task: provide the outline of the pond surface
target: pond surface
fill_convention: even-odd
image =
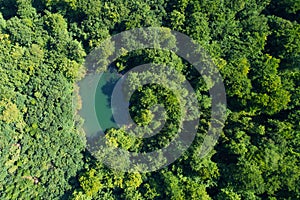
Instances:
[[[81,98],[82,103],[82,107],[78,114],[84,119],[83,129],[84,128],[87,137],[93,137],[99,134],[104,133],[106,129],[113,128],[118,128],[118,127],[113,118],[113,114],[111,106],[111,96],[115,85],[121,76],[115,73],[106,72],[102,74],[96,74],[88,75],[77,84],[80,88],[79,94]]]
[[[114,87],[120,77],[116,74],[115,73],[105,72],[101,77],[101,78],[98,83],[96,90],[95,99],[95,108],[98,121],[103,131],[110,128],[116,128],[118,127],[113,118],[113,113],[111,105],[111,98]]]

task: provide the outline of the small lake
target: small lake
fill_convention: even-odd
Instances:
[[[122,76],[116,73],[110,72],[106,72],[101,74],[94,74],[88,75],[77,84],[80,88],[79,94],[81,98],[82,103],[82,107],[78,114],[84,119],[83,127],[87,137],[94,137],[100,133],[104,133],[106,129],[113,128],[118,128],[118,127],[113,118],[113,114],[111,106],[111,97],[115,85]]]
[[[98,121],[103,131],[110,128],[116,128],[118,127],[115,122],[113,118],[113,116],[111,104],[111,98],[114,87],[117,82],[120,78],[116,73],[114,73],[106,72],[102,74],[101,78],[98,83],[95,96],[95,108]]]

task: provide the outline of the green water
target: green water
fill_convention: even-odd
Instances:
[[[82,107],[78,114],[84,119],[83,129],[84,128],[87,137],[93,137],[106,131],[105,130],[113,127],[117,128],[117,126],[113,119],[113,116],[111,106],[111,97],[114,87],[114,86],[120,77],[116,73],[112,73],[106,72],[101,75],[99,74],[94,74],[86,76],[83,80],[78,83],[80,90],[79,94],[81,98],[82,102]]]
[[[98,121],[103,131],[104,131],[109,128],[113,128],[111,127],[117,128],[117,126],[113,118],[112,110],[111,105],[111,96],[115,85],[119,78],[117,74],[113,73],[105,72],[101,77],[99,81],[96,89],[95,100],[95,108]]]

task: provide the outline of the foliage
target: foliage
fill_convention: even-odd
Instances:
[[[0,6],[0,199],[184,199],[300,199],[300,123],[300,49],[299,0],[239,0],[235,1],[191,0],[145,0],[114,0],[110,1],[98,0],[1,0]],[[134,92],[130,100],[130,114],[139,127],[148,127],[155,117],[154,105],[161,104],[166,109],[164,127],[158,136],[143,139],[136,137],[136,133],[114,128],[105,131],[108,145],[114,148],[119,147],[132,152],[146,152],[166,146],[175,138],[184,106],[190,106],[189,102],[176,97],[188,98],[187,91],[167,81],[167,76],[172,76],[173,72],[182,74],[176,79],[181,84],[186,77],[195,91],[201,113],[191,112],[186,116],[190,121],[200,116],[198,132],[192,145],[177,161],[155,172],[141,173],[126,173],[112,170],[89,154],[85,147],[84,133],[82,127],[82,119],[76,114],[81,105],[73,106],[73,92],[79,93],[75,82],[84,76],[86,70],[83,66],[85,57],[95,48],[105,52],[102,58],[92,55],[91,62],[97,62],[98,72],[106,68],[107,60],[113,51],[113,45],[106,43],[99,47],[108,36],[133,28],[151,26],[163,26],[187,34],[203,47],[210,55],[223,76],[228,102],[228,118],[218,143],[212,152],[204,158],[199,158],[202,142],[209,126],[211,102],[209,95],[209,87],[188,63],[173,52],[156,49],[137,50],[129,53],[124,49],[120,58],[113,64],[121,74],[138,65],[149,63],[156,63],[151,67],[163,73],[167,66],[171,68],[162,78],[153,72],[132,73],[128,83]],[[171,90],[152,83],[140,88],[140,82],[148,79],[171,85]],[[178,42],[167,30],[164,40],[172,49]],[[160,121],[149,128],[158,127],[164,122]],[[127,163],[115,159],[121,166]],[[158,157],[156,162],[163,161]],[[149,34],[144,37],[150,39]]]

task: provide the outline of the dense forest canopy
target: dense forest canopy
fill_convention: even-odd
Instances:
[[[194,199],[236,200],[241,199],[300,199],[300,18],[300,0],[191,0],[148,0],[144,1],[136,0],[0,0],[0,166],[0,199],[171,199],[175,200]],[[200,112],[199,126],[194,142],[183,155],[173,163],[157,171],[144,173],[129,173],[111,169],[98,160],[86,150],[85,134],[82,128],[83,120],[75,112],[80,106],[74,107],[73,93],[79,90],[76,82],[83,78],[86,71],[84,64],[85,57],[101,44],[109,36],[138,27],[165,27],[188,35],[204,48],[220,71],[223,78],[227,96],[227,119],[221,135],[213,151],[203,158],[198,156],[210,119],[211,99],[208,92],[209,87],[205,82],[186,61],[170,51],[148,49],[125,54],[116,61],[117,70],[121,73],[137,65],[151,62],[168,65],[184,75],[196,91]],[[147,151],[165,146],[175,136],[175,132],[179,106],[173,93],[153,83],[136,91],[131,99],[130,112],[137,124],[143,126],[149,124],[152,118],[149,107],[158,102],[163,102],[168,111],[167,125],[162,134],[143,140],[133,137],[121,129],[112,128],[105,132],[110,145],[121,147],[132,152]],[[131,77],[131,84],[135,85],[136,77]]]

